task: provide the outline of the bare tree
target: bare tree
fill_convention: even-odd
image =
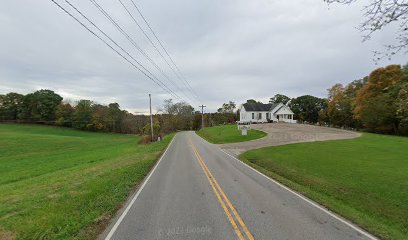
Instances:
[[[369,40],[374,33],[381,30],[388,25],[394,22],[398,23],[399,27],[395,37],[397,43],[385,45],[385,51],[374,51],[375,61],[379,60],[383,57],[391,58],[391,56],[402,51],[404,54],[408,54],[408,0],[369,0],[363,11],[364,21],[359,25],[358,29],[365,34],[363,38],[363,41]],[[323,0],[328,3],[351,4],[360,0]]]

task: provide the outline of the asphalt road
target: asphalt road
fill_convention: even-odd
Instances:
[[[273,240],[290,239],[337,239],[341,240],[354,239],[376,239],[367,233],[309,200],[259,173],[221,150],[218,146],[207,143],[193,132],[178,133],[164,154],[138,191],[130,200],[101,238],[118,240],[135,239],[269,239]]]

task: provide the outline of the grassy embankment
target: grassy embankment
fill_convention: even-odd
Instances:
[[[106,225],[109,219],[126,199],[131,190],[140,182],[149,171],[170,141],[173,136],[166,136],[163,141],[148,145],[138,145],[139,137],[134,135],[128,135],[93,133],[60,128],[28,125],[0,124],[0,239],[14,238],[21,239],[94,239]]]
[[[248,135],[244,136],[241,135],[241,131],[237,129],[237,125],[220,125],[222,126],[208,127],[196,132],[197,134],[209,142],[216,144],[229,143],[241,142],[246,141],[257,139],[266,136],[266,133],[261,131],[255,130],[254,129],[248,130]]]
[[[264,148],[253,150],[244,153],[239,157],[246,163],[277,180],[335,211],[358,224],[383,239],[408,239],[408,138],[370,134],[364,134],[358,139],[306,143]]]

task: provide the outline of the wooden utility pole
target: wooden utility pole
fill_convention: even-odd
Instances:
[[[151,130],[151,140],[153,143],[154,139],[153,126],[152,108],[151,105],[151,94],[149,94],[149,98],[150,114]]]
[[[204,107],[207,107],[203,105],[200,105],[202,106],[198,106],[202,108],[202,129],[204,129],[204,110],[203,112]]]

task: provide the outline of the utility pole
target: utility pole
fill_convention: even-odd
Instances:
[[[204,109],[203,111],[204,107],[207,107],[203,105],[200,105],[202,106],[198,106],[202,108],[202,129],[204,129]]]
[[[151,99],[151,94],[149,94],[149,98],[150,114],[151,130],[151,140],[153,143],[154,139],[153,141],[154,136],[153,129],[153,119],[152,114]]]

